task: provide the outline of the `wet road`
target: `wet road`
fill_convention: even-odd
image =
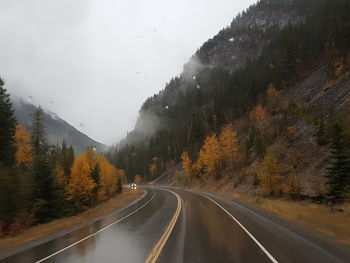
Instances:
[[[0,255],[0,263],[11,262],[159,262],[289,262],[350,262],[350,253],[348,247],[334,244],[328,240],[317,237],[282,220],[275,218],[269,214],[229,199],[214,195],[194,192],[177,189],[168,189],[148,188],[144,197],[133,204],[106,217],[101,218],[90,224],[46,240],[19,249],[6,257]]]

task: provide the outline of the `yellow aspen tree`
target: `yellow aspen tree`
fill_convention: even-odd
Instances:
[[[227,162],[229,166],[232,166],[237,159],[238,155],[238,145],[237,134],[234,130],[232,124],[227,124],[222,127],[221,132],[219,138],[219,142],[221,147],[223,160],[224,158],[225,162]]]
[[[122,169],[117,169],[117,177],[120,178],[121,178],[121,182],[124,184],[128,183],[127,182],[127,179],[125,171]]]
[[[159,158],[157,157],[153,157],[152,160],[152,162],[149,167],[150,174],[153,176],[155,176],[158,171],[160,165],[159,162]]]
[[[192,162],[189,155],[186,151],[184,151],[181,156],[183,171],[184,169],[185,175],[189,178],[193,177],[192,176]]]
[[[261,186],[271,195],[277,195],[277,196],[281,193],[282,189],[282,185],[281,183],[283,178],[282,173],[284,170],[284,166],[278,163],[278,161],[276,157],[271,153],[267,153],[264,158],[261,164],[260,165],[258,172],[258,177],[261,183]]]
[[[99,186],[98,197],[99,201],[103,201],[110,198],[110,197],[114,195],[116,186],[117,176],[117,171],[115,167],[111,164],[109,162],[103,155],[98,155],[96,158],[96,163],[99,165],[100,169],[100,177]]]
[[[16,154],[16,165],[19,167],[23,167],[30,168],[32,164],[32,151],[31,140],[29,132],[22,126],[21,125],[17,125],[16,127],[16,131],[14,136],[16,149],[17,149]]]
[[[268,118],[268,114],[266,110],[262,105],[258,105],[251,111],[249,115],[250,119],[254,122],[261,122],[267,119]]]
[[[303,186],[296,174],[290,174],[292,175],[288,175],[285,180],[283,185],[283,189],[284,193],[288,194],[291,198],[295,198],[301,195],[301,194],[303,190]]]
[[[91,170],[95,167],[96,163],[96,155],[94,150],[93,147],[88,147],[85,152],[84,154],[87,161]]]
[[[219,176],[219,168],[221,156],[221,152],[220,145],[218,141],[215,133],[206,138],[203,146],[201,150],[200,151],[199,158],[199,162],[203,164],[204,172],[207,178],[210,177],[214,176],[216,178],[220,177]]]
[[[199,158],[202,156],[200,156],[197,161],[193,163],[192,168],[192,174],[194,177],[201,178],[203,173],[204,167],[202,160]]]
[[[68,200],[72,200],[78,204],[83,208],[86,208],[91,205],[92,199],[92,191],[96,186],[96,185],[90,176],[91,172],[90,166],[85,154],[83,154],[76,158],[71,169],[71,176],[68,183],[66,187],[67,197]]]
[[[59,162],[56,162],[56,164],[53,170],[53,174],[54,174],[56,180],[61,186],[66,187],[66,186],[68,183],[69,178],[66,176],[64,170],[62,166]]]
[[[134,183],[138,185],[139,185],[143,182],[143,178],[139,175],[136,175],[134,179]]]

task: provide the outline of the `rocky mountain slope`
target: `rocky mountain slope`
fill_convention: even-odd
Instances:
[[[78,130],[55,114],[46,111],[44,118],[44,124],[46,128],[47,137],[50,144],[55,145],[64,141],[69,145],[73,146],[77,155],[85,151],[86,148],[90,146],[96,147],[97,152],[103,152],[107,150],[107,146],[104,145],[92,139]],[[35,106],[20,99],[17,98],[13,100],[13,106],[18,123],[24,126],[29,130],[31,125],[33,115],[35,110]]]
[[[135,129],[122,141],[111,155],[118,167],[126,169],[130,179],[136,174],[141,174],[153,179],[160,175],[164,170],[179,162],[182,151],[187,150],[195,159],[205,138],[213,132],[218,134],[223,124],[231,122],[237,130],[242,149],[246,152],[247,167],[260,160],[267,151],[274,151],[279,161],[288,163],[299,174],[305,189],[305,193],[314,194],[319,191],[317,185],[324,185],[329,151],[328,147],[319,145],[317,137],[320,123],[326,122],[330,125],[340,114],[345,117],[350,102],[349,83],[350,55],[349,24],[346,14],[349,7],[345,0],[262,0],[236,17],[232,23],[202,45],[186,65],[182,73],[170,81],[163,90],[146,100],[142,106]],[[250,112],[260,103],[268,111],[269,119],[260,127],[249,119]],[[269,104],[265,94],[271,85],[280,95],[278,108]],[[256,175],[241,172],[234,178],[239,182],[250,181],[244,185],[255,188]],[[287,128],[293,129],[293,135],[287,135]],[[160,172],[149,172],[156,166]]]

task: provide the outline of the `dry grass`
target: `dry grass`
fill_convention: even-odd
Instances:
[[[79,215],[66,218],[60,219],[44,224],[32,227],[26,230],[21,234],[13,237],[4,238],[0,239],[0,253],[4,253],[9,250],[14,248],[28,243],[32,241],[44,238],[54,234],[56,234],[65,230],[89,221],[101,216],[110,214],[117,209],[122,207],[130,203],[140,197],[144,192],[137,190],[124,189],[123,193],[112,198],[106,202]]]
[[[314,204],[309,201],[293,201],[282,199],[273,199],[234,192],[234,189],[227,179],[224,178],[220,181],[209,181],[204,184],[202,183],[194,183],[191,189],[206,191],[215,193],[230,197],[233,197],[244,202],[270,212],[281,218],[291,221],[331,237],[345,244],[350,244],[350,202],[334,207],[337,209],[342,209],[344,212],[333,211],[327,206]]]
[[[296,202],[278,199],[271,199],[240,194],[230,194],[232,196],[242,201],[271,212],[281,218],[294,222],[332,237],[343,243],[350,244],[350,202],[336,208],[342,208],[344,212],[333,211],[329,208],[322,205],[313,204],[307,201],[301,202]]]

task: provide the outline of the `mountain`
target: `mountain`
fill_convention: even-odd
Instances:
[[[202,45],[184,67],[183,72],[169,81],[165,88],[145,101],[141,108],[135,128],[110,154],[117,166],[126,170],[130,179],[138,173],[153,180],[168,168],[181,161],[180,156],[184,150],[188,151],[192,159],[196,159],[206,137],[213,133],[218,134],[225,123],[233,123],[238,134],[240,147],[244,153],[243,170],[228,172],[243,175],[255,162],[259,162],[267,152],[274,151],[279,160],[294,168],[303,182],[306,194],[320,191],[317,187],[324,184],[327,171],[327,159],[330,154],[329,147],[318,143],[323,123],[327,126],[327,136],[331,136],[331,125],[340,119],[346,131],[350,121],[348,117],[350,101],[350,20],[347,14],[350,12],[350,4],[348,0],[261,0],[237,16],[232,23]],[[251,114],[258,105],[267,112],[268,118],[261,124],[251,120]],[[237,181],[251,180],[250,189],[255,188],[253,176],[248,175]],[[270,99],[274,95],[279,99],[275,102]],[[299,158],[298,162],[292,158]]]
[[[45,124],[48,141],[50,144],[55,145],[64,141],[69,145],[73,146],[76,154],[80,154],[84,152],[87,147],[91,146],[96,147],[96,152],[102,152],[106,151],[108,147],[92,139],[83,133],[78,130],[55,114],[51,112],[45,111],[44,114],[44,124]],[[35,106],[22,100],[23,99],[15,98],[13,100],[13,106],[16,118],[19,124],[24,126],[28,129],[30,129],[31,124],[33,116],[35,110]]]

